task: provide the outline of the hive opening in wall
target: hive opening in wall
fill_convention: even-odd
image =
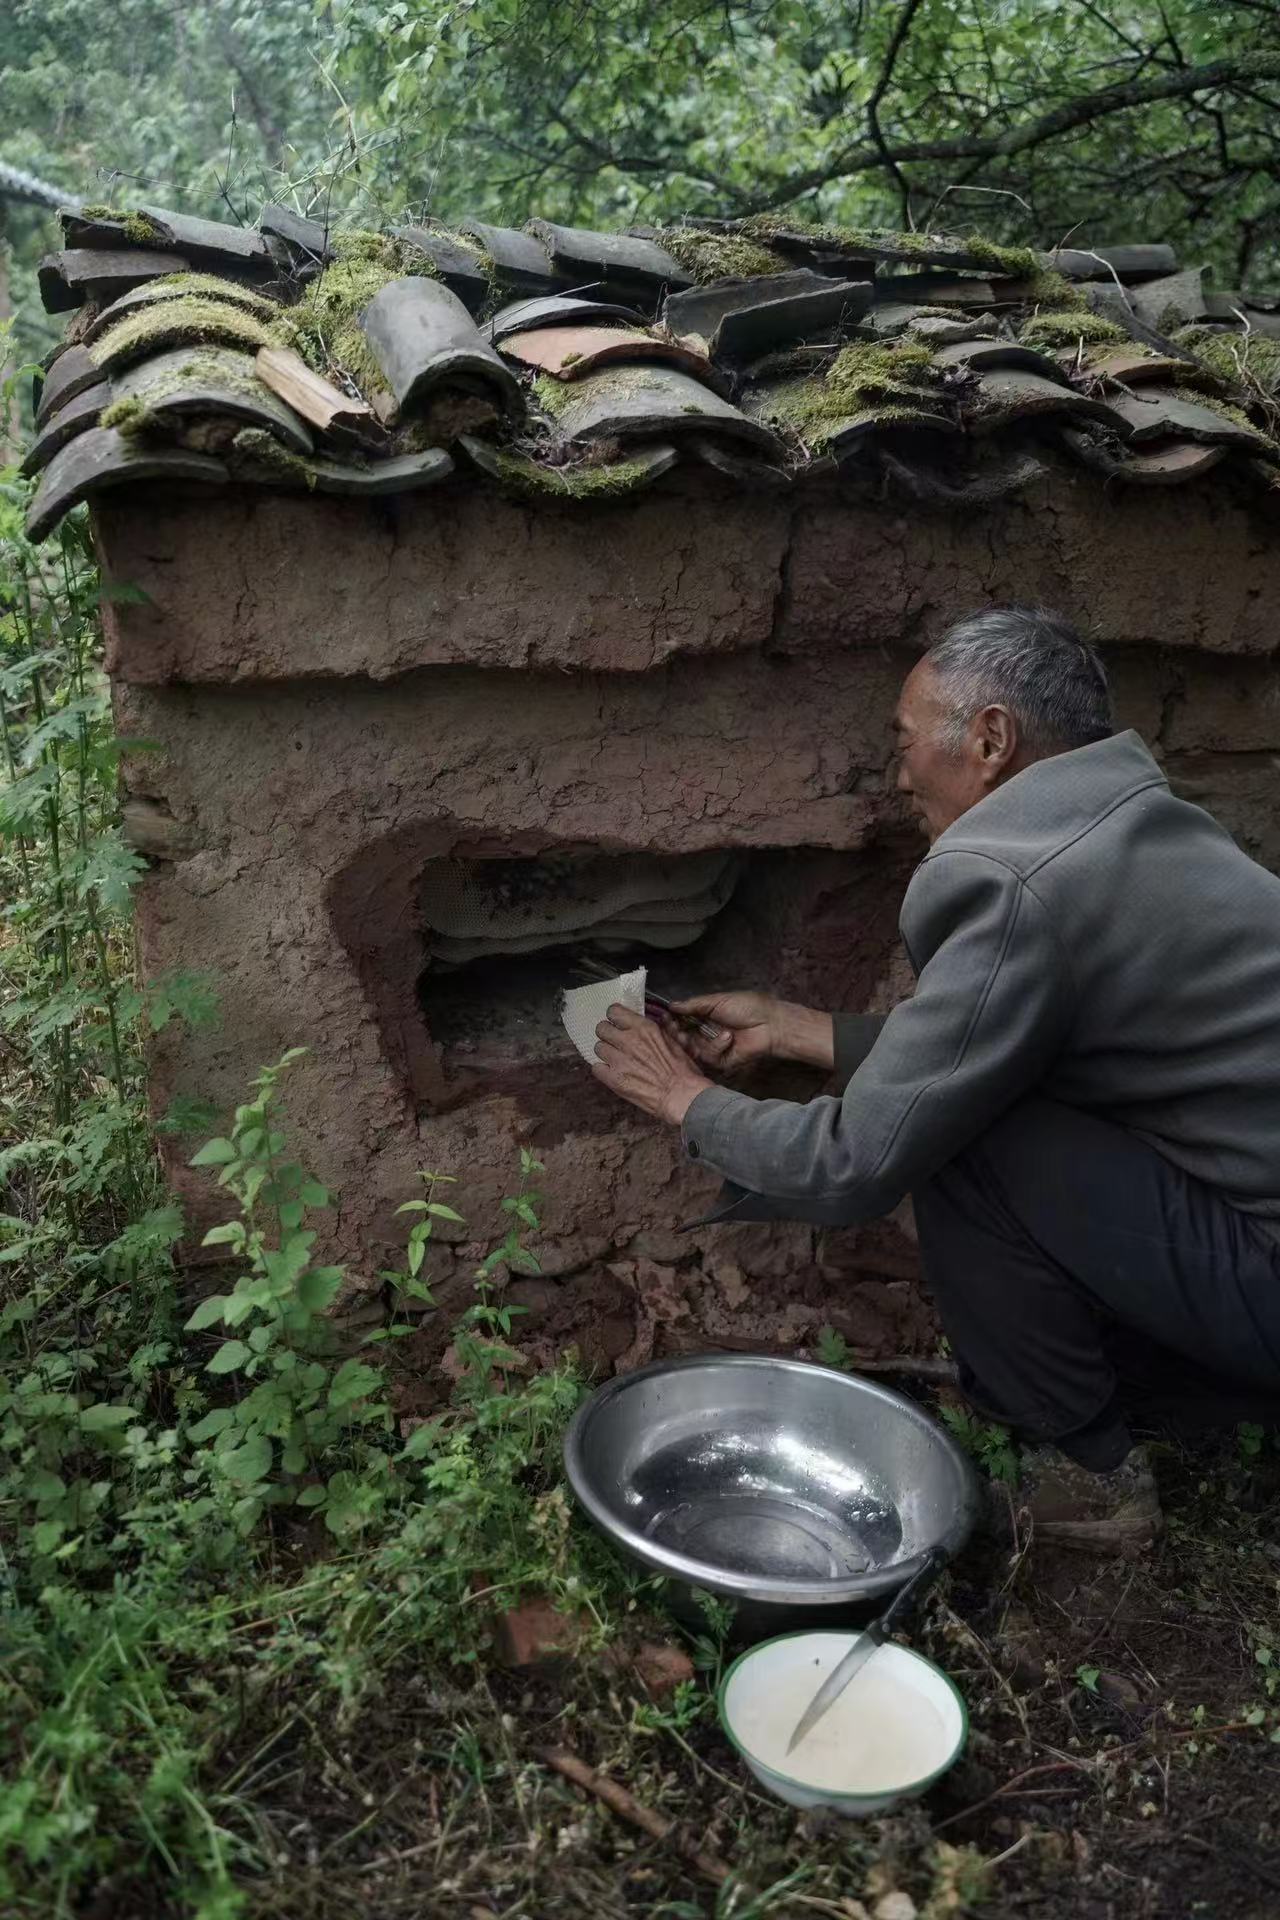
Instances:
[[[579,1078],[582,1070],[559,1020],[560,993],[583,982],[574,965],[586,954],[619,973],[644,965],[651,988],[671,998],[736,987],[754,987],[824,1005],[852,1004],[882,952],[886,929],[868,923],[863,864],[848,854],[813,848],[715,848],[680,854],[559,847],[539,856],[436,859],[425,863],[419,893],[425,952],[418,994],[449,1105],[501,1088],[559,1077],[558,1067]]]

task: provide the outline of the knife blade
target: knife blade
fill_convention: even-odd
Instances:
[[[930,1551],[921,1567],[899,1590],[881,1616],[870,1624],[819,1687],[797,1723],[786,1749],[788,1756],[814,1728],[883,1644],[914,1602],[945,1564],[946,1555],[939,1548]]]

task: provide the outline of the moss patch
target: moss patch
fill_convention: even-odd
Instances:
[[[1124,342],[1127,338],[1123,328],[1105,316],[1088,312],[1040,311],[1026,321],[1020,330],[1019,338],[1026,345],[1049,348],[1071,348],[1082,342],[1090,345]]]
[[[314,370],[330,376],[336,366],[364,393],[387,393],[387,382],[360,327],[359,318],[383,287],[396,279],[412,277],[440,278],[436,267],[424,254],[387,236],[366,230],[356,230],[333,237],[334,260],[311,285],[301,302],[290,311],[298,349]]]
[[[98,425],[104,428],[115,428],[127,437],[143,435],[156,426],[154,415],[142,400],[134,396],[124,396],[112,402],[100,415]]]
[[[559,418],[572,401],[574,389],[572,383],[563,382],[554,376],[540,372],[534,377],[533,390],[540,405],[554,418]]]
[[[621,497],[637,491],[652,479],[652,462],[641,457],[602,463],[584,463],[563,467],[546,466],[520,454],[495,450],[493,458],[500,481],[527,497],[590,499]]]
[[[782,254],[745,234],[712,234],[689,228],[670,228],[659,231],[658,241],[700,285],[722,279],[744,279],[767,276],[789,271],[793,263]]]
[[[813,449],[821,451],[837,430],[855,418],[873,417],[885,423],[917,422],[930,411],[927,403],[941,399],[942,381],[925,344],[907,339],[854,343],[842,349],[824,375],[792,382],[766,398],[770,417],[794,430]]]
[[[102,205],[93,205],[80,208],[79,217],[86,220],[116,223],[123,227],[125,236],[131,244],[142,247],[170,244],[173,237],[166,227],[152,216],[139,210]]]
[[[280,303],[239,284],[214,274],[194,272],[182,272],[163,276],[139,289],[147,294],[147,301],[174,298],[184,295],[207,296],[220,299],[254,314],[265,320],[275,319],[282,311]]]
[[[1230,385],[1259,392],[1271,400],[1280,394],[1280,340],[1253,334],[1238,334],[1203,326],[1188,326],[1177,331],[1174,338],[1176,344],[1192,352],[1215,377]]]
[[[310,491],[316,487],[316,475],[310,463],[284,446],[271,434],[264,429],[244,428],[234,438],[231,448],[239,463],[252,475],[265,473],[278,482]]]
[[[290,343],[291,325],[283,313],[271,326],[239,307],[212,297],[190,295],[156,302],[124,316],[88,348],[96,364],[107,369],[118,367],[146,354],[201,341],[233,345],[255,352],[260,346]]]

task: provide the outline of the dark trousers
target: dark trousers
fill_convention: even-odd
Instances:
[[[1145,1407],[1200,1410],[1203,1424],[1280,1416],[1280,1249],[1259,1226],[1124,1129],[1046,1099],[1031,1096],[1017,1104],[913,1195],[925,1275],[973,1403],[1030,1439],[1052,1441],[1085,1466],[1101,1472],[1119,1463],[1131,1444],[1129,1420]]]

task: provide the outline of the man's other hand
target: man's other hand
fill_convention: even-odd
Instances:
[[[597,1029],[595,1077],[612,1091],[650,1115],[680,1127],[691,1103],[712,1084],[700,1073],[680,1046],[658,1024],[620,1005],[614,1005]]]
[[[675,1011],[708,1022],[721,1030],[717,1039],[680,1028],[675,1022],[665,1023],[666,1030],[694,1060],[721,1073],[734,1074],[775,1053],[780,1002],[761,992],[738,991],[704,995],[673,1003]]]

